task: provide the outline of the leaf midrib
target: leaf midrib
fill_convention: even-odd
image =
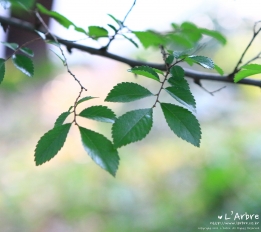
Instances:
[[[170,111],[171,115],[172,115],[176,118],[181,122],[182,122],[182,124],[183,124],[191,136],[195,139],[195,138],[186,125],[185,123],[184,125],[183,121],[182,121],[174,114],[166,107],[165,106],[166,111],[167,109],[169,113]]]
[[[122,140],[119,140],[118,144],[125,138],[127,134],[129,134],[132,129],[145,117],[146,117],[148,112],[145,112],[147,113],[143,115],[133,127],[132,125],[132,128],[126,132],[122,138],[120,139]]]

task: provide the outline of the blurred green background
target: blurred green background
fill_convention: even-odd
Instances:
[[[43,64],[35,70],[37,76],[33,79],[29,79],[15,70],[9,61],[5,79],[0,88],[0,119],[1,123],[0,136],[0,232],[122,232],[169,232],[178,231],[187,232],[200,231],[199,227],[212,227],[211,222],[225,221],[218,219],[218,215],[230,215],[231,211],[241,214],[247,213],[261,215],[261,145],[260,88],[219,83],[203,82],[204,87],[211,91],[227,86],[213,96],[191,82],[191,87],[197,102],[197,117],[202,127],[202,142],[200,148],[196,148],[176,137],[165,124],[162,113],[159,109],[155,112],[153,129],[143,141],[119,149],[121,162],[115,179],[92,162],[82,147],[79,134],[76,127],[72,127],[65,145],[55,158],[42,166],[36,167],[33,160],[34,148],[40,137],[53,126],[55,119],[73,103],[79,91],[78,86],[68,74],[60,62],[50,53],[51,62]],[[135,77],[126,71],[129,67],[120,63],[78,52],[85,63],[77,62],[72,60],[70,68],[88,89],[87,95],[101,97],[81,105],[83,108],[95,104],[100,104],[112,87],[120,81],[134,81],[154,90],[153,81]],[[228,29],[220,27],[228,38],[228,43],[224,48],[211,43],[200,53],[209,56],[228,73],[232,70],[240,55],[251,37],[253,21],[246,20],[240,24],[240,32],[237,27]],[[105,103],[120,115],[127,110],[151,105],[150,100],[145,99],[136,103],[126,105]],[[87,127],[103,133],[110,139],[110,126],[83,119],[80,123]],[[154,52],[150,51],[128,53],[134,57],[151,57],[150,61],[159,61]],[[248,56],[254,56],[260,50],[260,37]],[[211,14],[211,9],[203,13],[201,17]],[[220,226],[214,231],[228,231]],[[228,22],[236,19],[229,15]],[[162,97],[168,102],[167,95]],[[240,231],[236,228],[229,231]]]

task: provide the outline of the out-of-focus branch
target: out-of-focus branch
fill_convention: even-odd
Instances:
[[[71,41],[65,40],[55,36],[57,38],[58,42],[66,46],[68,50],[77,49],[91,54],[105,57],[124,63],[132,67],[137,66],[143,65],[147,65],[161,70],[166,70],[165,64],[161,64],[145,62],[126,58],[121,56],[116,55],[102,49],[98,49],[79,44]],[[196,71],[191,69],[185,69],[185,73],[186,77],[191,78],[195,80],[203,80],[223,82],[229,83],[240,84],[255,86],[261,87],[261,81],[253,79],[246,78],[236,83],[234,83],[233,79],[231,74],[221,76],[217,74],[208,73]],[[18,27],[24,30],[29,31],[35,33],[34,27],[32,24],[13,18],[8,18],[0,16],[0,23],[6,25]],[[52,36],[48,35],[47,34],[47,38],[53,40]]]
[[[256,28],[258,23],[260,23],[260,21],[259,21],[255,23],[253,30],[253,35],[249,43],[246,47],[241,56],[233,71],[228,77],[228,78],[233,79],[234,75],[240,70],[240,64],[242,64],[243,59],[246,53],[251,46],[258,34],[260,33],[261,29],[261,28],[257,29]],[[253,61],[259,58],[260,56],[260,52],[258,55],[246,63],[247,64],[248,64]]]
[[[124,25],[125,21],[127,18],[129,14],[132,10],[136,3],[136,0],[134,0],[134,1],[131,7],[125,16],[123,20],[124,21],[121,21],[122,26],[115,31],[115,33],[110,39],[107,45],[102,48],[102,50],[108,50],[109,47],[112,41],[115,40],[116,35],[118,34],[121,29],[122,31],[122,27],[126,27]]]

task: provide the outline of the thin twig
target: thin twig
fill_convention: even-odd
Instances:
[[[159,97],[161,92],[168,77],[170,70],[167,70],[164,76],[164,80],[161,82],[161,86],[157,94],[156,93],[156,98],[155,102],[152,107],[152,108],[156,107],[156,105],[159,101]]]
[[[64,60],[64,64],[67,69],[67,71],[78,83],[83,90],[87,91],[87,90],[76,77],[71,71],[68,64],[66,57],[63,50],[60,45],[58,40],[56,36],[51,33],[48,27],[45,23],[44,21],[38,12],[39,11],[35,11],[35,14],[38,19],[44,27],[48,33],[52,38],[58,45],[60,51],[62,55]]]
[[[166,61],[167,57],[167,54],[163,46],[161,45],[160,44],[160,48],[163,60],[165,64],[166,68],[166,72],[164,76],[164,80],[161,83],[160,89],[159,90],[157,94],[156,93],[156,98],[155,102],[152,107],[152,108],[156,107],[156,105],[159,101],[159,97],[161,92],[164,87],[164,85],[167,79],[170,72],[170,68],[171,69],[169,65]]]
[[[19,47],[15,49],[13,53],[14,54],[12,54],[8,57],[7,57],[5,61],[9,60],[9,59],[15,54],[22,48],[29,44],[33,43],[38,40],[39,40],[43,39],[40,37],[38,37],[33,39],[29,41],[28,41],[23,44],[18,46]]]
[[[100,49],[106,51],[106,49],[107,51],[111,43],[115,38],[117,34],[119,34],[120,31],[124,28],[125,28],[124,23],[127,18],[129,14],[132,10],[135,4],[136,4],[136,0],[134,0],[134,3],[133,4],[125,16],[123,20],[122,22],[121,20],[121,23],[122,27],[120,27],[115,31],[114,35],[110,38],[108,44],[103,47]]]
[[[224,86],[220,88],[209,93],[213,94],[220,91],[225,88],[227,87],[225,86]]]
[[[261,21],[257,21],[259,22],[256,22],[253,28],[253,35],[249,43],[243,52],[240,58],[233,71],[228,77],[229,78],[231,78],[231,80],[234,76],[240,69],[239,67],[242,62],[243,59],[246,53],[252,44],[256,37],[259,33],[261,30],[261,29],[260,27],[257,31],[256,28],[257,24]]]
[[[258,22],[255,22],[253,29],[254,34],[256,32],[256,28],[259,23],[261,23],[261,21],[256,21]],[[259,28],[259,30],[260,30],[260,29]]]
[[[257,55],[247,62],[243,64],[245,65],[242,65],[240,68],[243,66],[244,66],[254,61],[255,60],[260,59],[261,57],[260,58],[261,53],[260,51]]]
[[[224,86],[216,90],[212,91],[207,90],[202,84],[200,80],[194,80],[195,85],[196,84],[201,88],[212,96],[214,96],[214,93],[218,92],[227,87],[225,86]]]
[[[73,107],[73,111],[72,112],[74,116],[73,122],[71,123],[76,123],[74,124],[78,126],[78,124],[76,120],[77,115],[76,111],[77,103],[81,96],[84,89],[84,88],[81,87],[81,89],[74,103]]]
[[[133,4],[125,16],[122,22],[122,24],[123,26],[129,14],[132,10],[136,3],[136,0],[134,0]]]

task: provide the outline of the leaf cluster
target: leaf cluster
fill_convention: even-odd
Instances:
[[[57,40],[46,40],[46,34],[40,31],[36,31],[40,39],[59,47],[62,55],[55,53],[67,67],[69,72],[80,85],[81,90],[73,105],[69,109],[58,116],[53,127],[40,138],[35,149],[35,165],[41,165],[56,156],[64,144],[72,125],[78,127],[84,149],[95,163],[115,177],[118,168],[120,159],[118,149],[129,144],[142,140],[149,134],[153,126],[155,110],[157,106],[161,108],[165,122],[176,136],[197,147],[200,147],[201,133],[200,124],[195,116],[196,112],[196,100],[185,77],[185,72],[180,63],[185,62],[190,65],[198,65],[204,68],[216,70],[222,76],[224,71],[208,57],[196,55],[197,45],[203,37],[207,36],[216,40],[222,44],[226,43],[225,37],[217,31],[199,27],[190,22],[185,22],[179,25],[172,22],[170,32],[160,33],[152,30],[140,31],[131,30],[125,26],[124,20],[120,20],[110,14],[108,16],[112,22],[108,23],[105,27],[93,25],[83,28],[78,26],[66,17],[57,12],[48,10],[42,4],[36,4],[38,11],[42,14],[47,15],[66,28],[71,28],[89,38],[96,40],[107,37],[108,43],[105,47],[101,47],[100,51],[106,51],[113,40],[117,37],[124,38],[138,48],[140,43],[146,49],[150,47],[160,47],[166,71],[159,70],[147,65],[133,66],[127,71],[137,76],[147,78],[158,87],[158,92],[154,93],[145,86],[132,82],[121,82],[114,86],[103,101],[124,104],[146,98],[154,98],[154,104],[130,111],[118,116],[109,107],[102,105],[92,105],[77,113],[78,105],[91,102],[95,97],[91,96],[81,97],[84,88],[76,77],[69,69],[65,57]],[[23,45],[1,42],[7,47],[13,50],[13,55],[6,59],[0,58],[0,84],[3,80],[5,73],[5,61],[12,58],[14,66],[30,78],[34,75],[34,67],[32,59],[34,55],[33,51]],[[111,140],[96,131],[91,130],[78,124],[78,117],[97,121],[101,123],[111,123]],[[243,66],[235,76],[234,82],[237,82],[250,75],[261,73],[261,65],[255,64],[248,64]],[[172,102],[161,102],[162,94],[170,95]],[[73,120],[69,121],[70,116]]]

